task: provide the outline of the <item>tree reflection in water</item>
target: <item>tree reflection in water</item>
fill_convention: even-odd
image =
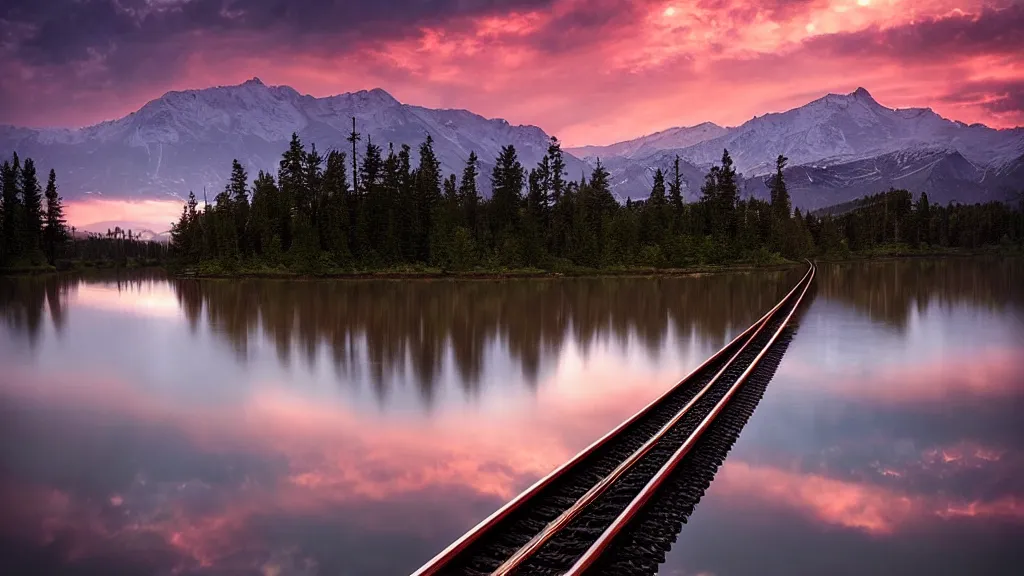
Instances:
[[[205,328],[230,345],[240,362],[249,361],[252,337],[272,342],[279,364],[289,366],[295,354],[311,369],[328,356],[340,378],[368,381],[382,400],[395,381],[410,376],[429,406],[444,366],[450,362],[455,379],[467,395],[476,394],[485,375],[485,358],[498,349],[520,367],[528,384],[537,383],[544,362],[555,359],[568,341],[584,354],[605,340],[623,346],[635,340],[655,359],[663,350],[670,329],[682,339],[693,335],[715,347],[757,318],[784,294],[802,273],[801,267],[789,270],[678,277],[483,280],[349,281],[315,280],[186,280],[167,278],[162,272],[105,273],[0,279],[0,318],[11,332],[35,347],[47,313],[58,335],[67,321],[68,301],[81,285],[97,284],[137,293],[168,283],[193,334]],[[817,296],[846,304],[902,332],[914,311],[922,312],[934,304],[946,307],[962,302],[1019,313],[1024,306],[1024,260],[953,258],[846,263],[821,266],[817,278]]]

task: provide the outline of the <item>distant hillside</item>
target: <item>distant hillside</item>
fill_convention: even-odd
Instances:
[[[63,196],[70,199],[91,195],[137,198],[160,196],[185,197],[191,189],[200,196],[204,187],[214,194],[224,186],[233,159],[239,159],[254,178],[259,169],[275,173],[293,132],[322,151],[330,149],[350,150],[351,117],[355,117],[362,139],[357,150],[361,156],[369,139],[381,146],[410,144],[415,162],[417,146],[430,134],[444,174],[460,173],[471,150],[480,157],[480,188],[489,192],[489,175],[501,146],[513,143],[524,166],[534,166],[547,151],[550,136],[536,126],[513,126],[501,119],[487,119],[464,110],[434,110],[400,103],[381,88],[317,99],[286,86],[267,86],[256,77],[240,85],[168,93],[123,118],[76,130],[40,130],[0,126],[0,151],[7,157],[12,151],[34,158],[39,165],[57,170]],[[567,172],[578,177],[585,165],[570,155],[567,159]]]
[[[71,201],[89,194],[123,198],[184,197],[189,191],[217,193],[226,181],[232,159],[238,158],[253,177],[259,169],[275,173],[292,131],[322,151],[333,148],[348,151],[352,116],[363,136],[360,155],[368,139],[381,145],[406,143],[415,148],[430,134],[444,174],[459,174],[471,150],[476,152],[481,161],[480,190],[489,195],[489,173],[502,145],[514,144],[524,167],[533,168],[546,152],[550,136],[536,126],[513,126],[503,120],[485,118],[464,110],[436,110],[400,103],[381,88],[315,99],[286,86],[267,86],[255,78],[239,85],[167,93],[123,118],[76,130],[0,127],[0,153],[33,157],[41,167],[57,169],[62,194]],[[612,192],[621,201],[648,197],[656,169],[668,170],[679,155],[686,198],[698,199],[705,174],[728,148],[743,179],[743,194],[766,197],[765,181],[779,153],[787,156],[794,205],[812,209],[833,205],[895,186],[919,193],[926,190],[937,202],[1004,200],[1024,188],[1024,128],[999,130],[947,120],[926,108],[892,109],[881,105],[862,87],[847,95],[830,94],[792,110],[758,116],[739,126],[726,128],[708,122],[688,127],[676,127],[617,144],[566,149],[567,177],[577,179],[600,159],[611,172]]]

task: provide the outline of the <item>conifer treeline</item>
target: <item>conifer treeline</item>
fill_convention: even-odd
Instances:
[[[129,230],[116,227],[105,234],[89,233],[84,239],[76,238],[75,229],[65,222],[63,201],[58,192],[55,170],[50,169],[45,189],[41,189],[34,161],[30,157],[22,161],[16,153],[0,167],[0,180],[2,184],[0,195],[0,269],[37,269],[44,264],[65,266],[73,262],[103,263],[120,266],[136,263],[154,264],[166,257],[168,249],[166,244],[143,239]]]
[[[21,262],[39,263],[44,259],[53,265],[58,254],[58,250],[67,238],[67,230],[64,219],[62,201],[57,191],[55,171],[50,169],[45,190],[41,186],[34,161],[27,157],[23,163],[15,152],[10,160],[4,162],[0,168],[0,178],[2,185],[0,196],[0,265],[10,265]]]
[[[740,199],[737,174],[727,150],[706,176],[698,203],[684,203],[678,158],[669,174],[657,169],[649,199],[620,204],[611,193],[608,173],[599,161],[587,179],[568,180],[559,141],[554,137],[540,164],[528,170],[520,163],[514,146],[503,146],[490,175],[492,198],[484,199],[478,191],[479,167],[477,155],[471,154],[460,177],[442,174],[429,135],[419,147],[418,165],[412,166],[410,146],[383,149],[369,139],[357,162],[338,149],[321,156],[314,145],[308,151],[294,133],[289,148],[283,155],[277,177],[261,171],[251,186],[244,168],[235,160],[229,182],[213,203],[200,209],[193,193],[172,230],[172,246],[185,261],[217,260],[231,262],[254,257],[268,263],[320,268],[370,269],[416,263],[451,270],[491,267],[563,269],[574,265],[593,268],[641,266],[670,267],[741,260],[770,260],[773,253],[792,259],[818,254],[867,249],[877,244],[899,242],[970,247],[1020,240],[1024,233],[1020,214],[1003,204],[931,206],[925,195],[914,205],[908,191],[892,191],[867,199],[867,206],[840,217],[819,217],[793,210],[783,174],[787,159],[780,155],[770,185],[770,200]],[[354,129],[349,139],[355,152],[360,136]],[[350,185],[349,167],[359,167]]]

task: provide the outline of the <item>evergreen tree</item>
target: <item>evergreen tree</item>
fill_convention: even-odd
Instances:
[[[393,144],[389,144],[388,153],[383,165],[383,181],[381,187],[381,203],[383,234],[382,245],[379,250],[382,257],[386,263],[393,264],[401,261],[401,250],[399,238],[398,223],[399,202],[401,190],[401,160],[394,150]]]
[[[542,184],[548,191],[549,196],[547,206],[551,216],[547,217],[549,231],[549,248],[553,254],[562,254],[566,252],[574,211],[572,204],[564,198],[567,186],[565,178],[566,174],[563,154],[558,140],[552,135],[546,157],[548,164],[545,174],[542,170]]]
[[[931,227],[931,209],[928,197],[926,192],[922,192],[915,208],[917,223],[917,243],[923,242],[927,244],[932,244]]]
[[[232,258],[238,255],[238,241],[236,235],[234,212],[234,205],[230,183],[225,186],[223,191],[216,196],[214,209],[212,213],[212,220],[208,219],[205,224],[212,229],[215,255],[219,258]]]
[[[655,173],[651,193],[646,204],[648,216],[647,241],[653,244],[660,244],[664,241],[667,230],[668,214],[668,208],[664,175],[659,167]]]
[[[11,261],[19,253],[20,227],[20,216],[22,211],[20,193],[21,176],[20,171],[20,162],[16,152],[10,162],[5,161],[2,166],[2,194],[0,194],[0,201],[2,201],[2,230],[3,238],[2,245],[3,251],[0,255],[3,261]]]
[[[62,200],[57,191],[55,170],[51,169],[49,175],[45,192],[46,204],[46,224],[44,232],[44,243],[48,261],[52,266],[56,261],[58,247],[66,241],[67,234],[63,211]]]
[[[346,156],[345,152],[332,151],[328,154],[323,179],[324,196],[322,202],[320,225],[321,244],[323,249],[330,253],[336,264],[345,265],[351,263],[351,254],[348,243],[349,214],[348,209],[348,186],[346,170]]]
[[[677,154],[674,159],[672,180],[669,185],[669,199],[672,211],[672,228],[677,233],[682,232],[682,223],[684,208],[684,202],[682,194],[682,182],[680,172],[680,159]]]
[[[278,176],[278,185],[279,193],[277,197],[279,203],[275,208],[279,236],[283,250],[287,251],[291,245],[293,233],[292,224],[293,211],[298,207],[300,213],[306,208],[308,195],[304,184],[305,176],[304,172],[305,150],[297,134],[293,132],[288,150],[284,153],[279,165]]]
[[[735,229],[736,221],[735,212],[739,194],[738,191],[737,176],[732,159],[727,150],[723,150],[722,165],[718,175],[717,192],[717,204],[718,228],[719,232],[726,236],[731,236]]]
[[[490,186],[493,192],[490,198],[490,227],[499,247],[518,228],[519,212],[519,205],[522,201],[522,189],[525,178],[522,167],[516,154],[515,147],[509,145],[502,147],[501,153],[495,163],[495,167],[490,176]]]
[[[475,152],[471,151],[461,178],[459,190],[460,203],[463,208],[466,226],[474,238],[479,238],[479,211],[480,197],[477,190],[478,164],[478,158]]]
[[[249,219],[250,205],[248,193],[248,175],[236,158],[232,163],[231,175],[229,181],[229,187],[232,205],[235,233],[238,243],[237,252],[244,256],[249,254],[252,250],[248,236],[247,228]]]
[[[272,263],[276,263],[283,250],[283,243],[281,237],[280,216],[278,212],[285,203],[280,197],[280,193],[274,178],[271,174],[260,171],[254,182],[249,224],[250,234],[256,254],[264,256]],[[190,195],[190,203],[193,207],[194,213],[194,195]]]
[[[399,187],[396,219],[401,253],[404,262],[414,262],[418,255],[418,249],[417,240],[420,236],[420,227],[416,197],[416,179],[411,166],[411,149],[407,144],[403,144],[399,153],[399,162],[398,177]]]
[[[41,248],[41,236],[43,225],[42,189],[39,183],[34,162],[31,158],[27,158],[21,171],[22,180],[21,187],[23,210],[22,230],[23,230],[21,245],[27,254],[32,254]]]
[[[553,206],[557,204],[565,190],[565,182],[564,177],[566,174],[565,167],[565,163],[560,143],[556,137],[551,136],[548,151],[546,156],[549,160],[550,164],[550,187],[549,189],[551,196],[547,204]]]
[[[425,140],[419,147],[419,163],[416,173],[416,203],[418,211],[419,231],[417,254],[420,261],[427,262],[431,261],[429,251],[434,218],[441,198],[441,180],[440,163],[433,150],[433,139],[429,134]]]
[[[385,182],[385,167],[380,146],[373,144],[372,139],[368,136],[359,178],[362,183],[361,200],[359,206],[357,235],[360,239],[360,248],[364,258],[377,265],[385,260],[383,253],[389,220],[389,206]]]
[[[356,130],[356,121],[355,117],[352,117],[352,131],[346,140],[352,144],[352,169],[353,177],[352,188],[354,193],[358,196],[358,182],[357,151],[357,144],[361,138],[361,135]]]
[[[770,243],[772,250],[792,256],[793,237],[793,230],[791,226],[791,203],[784,177],[783,171],[788,160],[784,155],[778,155],[776,162],[776,172],[771,179],[770,188],[771,223],[770,234]]]

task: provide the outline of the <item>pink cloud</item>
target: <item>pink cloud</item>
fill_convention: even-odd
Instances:
[[[821,523],[862,531],[874,535],[887,535],[912,525],[962,517],[1000,518],[1024,523],[1024,495],[1017,494],[1004,496],[991,500],[962,501],[945,494],[930,495],[916,494],[869,483],[848,481],[815,474],[801,473],[768,466],[755,465],[743,462],[727,461],[717,475],[713,486],[715,491],[737,507],[762,507],[791,510]],[[900,477],[900,472],[888,471],[888,476]]]
[[[253,538],[253,522],[270,517],[336,518],[339,513],[362,532],[389,532],[400,520],[403,533],[429,538],[437,531],[438,518],[404,509],[399,520],[385,503],[431,495],[425,507],[445,506],[443,523],[467,528],[479,520],[479,501],[492,501],[495,508],[619,422],[651,396],[648,379],[610,371],[588,383],[590,393],[558,386],[548,387],[543,403],[507,404],[499,411],[437,413],[428,425],[414,419],[393,419],[338,403],[304,398],[286,386],[258,383],[240,404],[183,406],[150,395],[115,377],[49,374],[12,369],[0,378],[6,398],[17,403],[73,407],[76,414],[106,421],[130,420],[140,427],[168,428],[188,439],[192,449],[202,454],[247,454],[285,465],[276,477],[238,485],[205,484],[201,479],[163,484],[140,476],[130,485],[96,499],[44,486],[3,487],[0,496],[19,495],[13,521],[0,522],[0,529],[29,533],[42,545],[66,530],[75,533],[76,558],[127,547],[132,540],[154,537],[177,554],[180,567],[222,566],[243,551],[264,546]],[[204,506],[189,505],[197,497]]]
[[[122,79],[74,91],[79,101],[73,107],[41,94],[35,103],[19,103],[19,114],[29,123],[65,121],[81,124],[128,112],[167,89],[237,82],[254,75],[319,96],[380,85],[403,101],[426,106],[458,107],[520,123],[536,124],[572,145],[609,143],[666,128],[709,120],[726,125],[739,124],[754,115],[801,105],[827,91],[847,92],[864,85],[886,106],[932,106],[937,112],[964,121],[1004,127],[1024,123],[1024,114],[1010,87],[1024,78],[1019,52],[1024,9],[1008,1],[817,0],[759,3],[736,0],[706,0],[694,3],[669,0],[583,2],[579,0],[557,0],[544,7],[527,4],[479,14],[457,14],[428,18],[385,35],[376,27],[360,38],[347,34],[336,43],[320,36],[320,41],[268,42],[255,30],[192,33],[172,76]],[[972,98],[955,97],[970,87]],[[28,67],[22,75],[40,77]]]

